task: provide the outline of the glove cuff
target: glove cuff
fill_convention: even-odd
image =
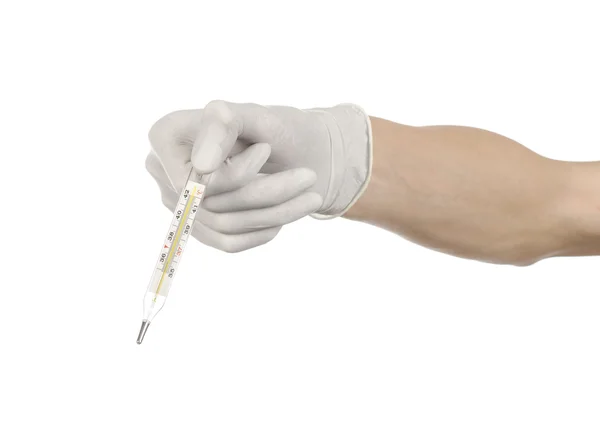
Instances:
[[[372,133],[370,120],[368,115],[360,106],[353,104],[341,104],[332,108],[324,109],[313,109],[309,111],[321,113],[323,120],[329,131],[331,140],[331,177],[328,191],[324,200],[326,207],[311,215],[317,219],[329,219],[341,216],[349,210],[366,190],[371,176],[373,153]]]

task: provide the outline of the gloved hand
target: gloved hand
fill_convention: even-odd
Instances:
[[[197,214],[193,236],[205,244],[230,252],[237,252],[271,241],[282,226],[309,214],[319,218],[329,218],[341,215],[351,207],[367,186],[371,170],[372,142],[369,117],[356,105],[340,105],[332,108],[303,110],[279,106],[266,107],[253,104],[234,104],[214,100],[203,110],[178,111],[163,117],[152,127],[149,136],[153,150],[147,158],[146,166],[159,185],[165,205],[173,210],[186,177],[192,165],[200,173],[213,173],[201,210]]]

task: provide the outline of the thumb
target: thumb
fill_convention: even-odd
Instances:
[[[210,173],[218,169],[229,155],[242,130],[242,125],[240,117],[235,115],[230,104],[223,101],[212,101],[206,107],[199,124],[199,128],[193,145],[191,158],[192,164],[197,172],[201,174]]]

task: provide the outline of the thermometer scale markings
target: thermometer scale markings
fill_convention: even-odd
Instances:
[[[190,217],[190,212],[193,205],[193,211],[194,215],[199,206],[200,201],[204,188],[200,188],[199,195],[196,196],[197,189],[203,185],[195,184],[183,211],[180,215],[176,215],[175,219],[179,219],[179,224],[172,224],[177,228],[166,256],[162,254],[158,264],[158,269],[162,271],[162,275],[158,284],[153,302],[155,303],[162,287],[163,282],[167,273],[167,269],[172,263],[176,265],[175,256],[179,257],[183,251],[182,243],[185,243],[193,222],[193,217]],[[170,278],[174,275],[175,267],[170,268]],[[168,242],[173,232],[171,231],[167,237]],[[186,228],[185,239],[182,234],[184,228]],[[162,261],[163,266],[161,270],[159,267]],[[168,247],[165,242],[164,246]],[[184,205],[180,203],[178,205]]]

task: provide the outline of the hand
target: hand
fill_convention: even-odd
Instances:
[[[191,166],[201,173],[213,173],[202,208],[198,214],[193,234],[201,242],[229,252],[236,252],[263,244],[273,239],[282,226],[314,212],[314,217],[327,218],[341,215],[357,200],[368,182],[371,164],[370,122],[367,115],[357,106],[342,105],[329,109],[300,110],[288,107],[267,107],[251,104],[236,104],[214,101],[203,110],[178,111],[165,116],[151,128],[150,137],[153,150],[147,158],[146,166],[159,185],[166,206],[172,210]]]

